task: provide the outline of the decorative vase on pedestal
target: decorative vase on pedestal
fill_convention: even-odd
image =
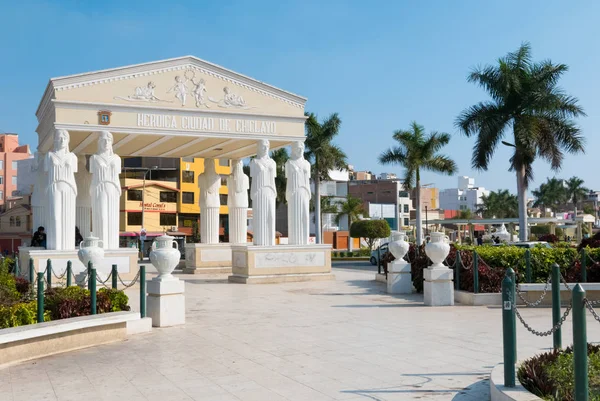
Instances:
[[[388,247],[390,251],[396,260],[400,260],[404,258],[407,253],[409,249],[409,243],[405,240],[409,239],[404,231],[399,231],[392,234],[392,241],[389,243]]]
[[[433,232],[426,238],[430,238],[425,247],[425,251],[430,260],[434,263],[429,269],[444,269],[447,267],[442,264],[448,255],[450,250],[449,239],[450,238],[441,232]]]
[[[178,264],[181,256],[179,251],[177,242],[175,241],[173,236],[163,235],[156,238],[152,245],[152,248],[150,254],[150,260],[159,273],[158,279],[159,281],[176,279],[172,276],[172,272]]]
[[[78,252],[78,257],[81,262],[85,267],[87,269],[89,261],[90,263],[91,261],[94,268],[98,268],[101,260],[104,258],[104,249],[98,245],[103,242],[97,237],[90,236],[84,239],[80,244],[80,248]]]

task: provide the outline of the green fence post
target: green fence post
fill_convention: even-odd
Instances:
[[[574,374],[575,378],[574,397],[575,401],[588,401],[588,371],[587,338],[586,318],[585,313],[586,306],[584,302],[586,292],[578,283],[572,291],[572,299],[573,305],[572,309],[573,315],[573,344]]]
[[[97,302],[96,295],[96,269],[92,267],[91,270],[90,268],[91,274],[89,280],[90,285],[91,305],[91,314],[94,315],[96,314],[96,306]]]
[[[140,314],[141,318],[145,318],[146,316],[146,288],[145,269],[145,265],[141,265],[140,268],[140,273],[139,277],[140,283]]]
[[[114,289],[118,289],[118,271],[117,266],[118,265],[114,264],[112,266],[112,271],[111,275],[112,281],[112,288]]]
[[[584,247],[581,251],[581,282],[587,282],[587,257],[586,250]]]
[[[479,291],[479,279],[478,264],[479,266],[478,259],[478,254],[474,250],[473,255],[473,276],[474,294],[477,294]]]
[[[561,285],[560,278],[560,266],[555,262],[552,266],[552,323],[553,327],[559,323],[561,318],[561,314],[560,285]],[[559,327],[553,334],[553,345],[555,350],[562,348],[562,337],[561,328]]]
[[[515,332],[516,324],[513,297],[514,284],[508,271],[502,283],[502,301],[503,306],[502,311],[503,341],[504,375],[504,385],[507,387],[515,387],[515,374],[516,352],[516,337]]]
[[[91,279],[90,277],[91,273],[92,268],[93,270],[93,265],[91,261],[88,261],[87,273],[88,283],[87,282],[88,290],[92,291],[91,290]]]
[[[525,253],[526,271],[526,282],[531,284],[532,280],[531,261],[531,253],[529,249],[526,249]]]
[[[19,265],[19,259],[17,258],[15,258],[14,273],[15,277],[19,277],[20,276]]]
[[[455,286],[457,291],[460,290],[460,265],[461,267],[460,258],[460,251],[456,249],[455,269]]]
[[[66,271],[67,278],[66,283],[67,287],[70,287],[72,284],[72,262],[69,260],[67,263],[67,273]]]
[[[507,269],[507,273],[510,277],[512,285],[512,291],[511,289],[513,307],[516,307],[517,303],[516,302],[516,285],[517,287],[516,280],[516,275],[515,271],[511,268]],[[515,362],[517,359],[517,352],[516,343],[517,343],[516,330],[517,330],[516,325],[513,325],[513,333],[515,345]]]
[[[38,272],[37,283],[37,322],[39,323],[44,322],[44,272]]]
[[[30,284],[33,284],[34,282],[35,269],[34,268],[34,263],[33,259],[30,258],[29,261],[29,278]]]
[[[50,259],[47,260],[46,273],[46,280],[48,285],[48,289],[52,288],[52,264]]]

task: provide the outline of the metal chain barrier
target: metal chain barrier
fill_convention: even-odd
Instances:
[[[593,265],[598,264],[598,262],[592,258],[590,253],[588,252],[586,252],[586,256],[592,263]]]
[[[551,335],[559,329],[565,321],[569,314],[572,308],[572,302],[566,309],[561,318],[559,322],[549,330],[544,332],[537,331],[527,324],[521,315],[517,307],[514,308],[516,315],[527,330],[533,334],[537,336],[543,337]]]
[[[74,279],[74,283],[78,286],[86,286],[88,281],[89,276],[88,275],[86,271],[85,274],[85,275],[82,280],[78,281],[77,280],[76,274],[72,272],[72,276]]]
[[[466,270],[471,270],[473,267],[473,263],[472,261],[470,266],[465,265],[462,259],[462,257],[461,253],[458,253],[459,263],[460,261],[460,266],[461,266]]]
[[[53,276],[58,280],[59,280],[63,279],[66,275],[68,270],[65,267],[65,269],[62,274],[62,275],[59,276],[55,274],[55,270],[53,268],[51,271]]]
[[[126,283],[123,281],[118,273],[117,274],[118,279],[124,287],[124,289],[126,289],[132,287],[138,280],[140,276],[140,269],[138,269],[138,271],[136,275],[132,281],[128,284],[124,284]]]
[[[568,291],[571,291],[571,289],[566,280],[562,274],[561,272],[560,277],[561,282],[565,285],[565,286]]]
[[[107,276],[106,280],[102,281],[98,276],[97,274],[96,277],[96,281],[106,288],[110,288],[108,289],[112,288],[106,285],[106,283],[111,279],[112,275],[112,270],[111,273]]]
[[[584,301],[585,304],[587,309],[588,309],[596,321],[600,322],[600,317],[593,307],[592,304],[596,304],[600,303],[600,301],[597,301],[593,302],[586,299],[588,298],[585,298]]]
[[[551,282],[551,275],[550,275],[547,280],[542,294],[540,298],[536,301],[531,303],[526,300],[523,296],[521,291],[519,290],[518,285],[515,285],[515,289],[518,296],[521,300],[528,307],[535,307],[539,305],[542,302],[546,295],[550,284]]]

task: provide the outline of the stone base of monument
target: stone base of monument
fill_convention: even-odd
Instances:
[[[453,270],[444,267],[442,268],[426,268],[423,270],[424,276],[424,302],[426,306],[450,306],[454,305],[454,297]]]
[[[186,251],[185,266],[182,272],[189,274],[232,273],[232,258],[231,243],[207,244],[197,243],[195,244],[186,244],[185,253]]]
[[[232,245],[232,275],[228,277],[230,282],[239,283],[274,283],[289,282],[330,280],[335,278],[331,271],[331,245],[311,245],[286,245],[266,246],[244,245]]]
[[[185,298],[184,294],[185,288],[185,282],[173,277],[169,279],[161,280],[156,277],[147,282],[147,316],[151,318],[153,327],[165,327],[185,324]]]
[[[388,264],[387,293],[392,294],[411,294],[413,289],[411,274],[411,264],[403,260],[395,260]]]
[[[21,268],[22,274],[28,274],[29,258],[33,260],[35,272],[43,272],[46,268],[48,258],[52,263],[52,269],[56,276],[61,276],[66,270],[68,261],[71,261],[73,274],[77,277],[78,274],[87,271],[87,267],[80,262],[77,254],[78,250],[63,251],[49,250],[39,248],[23,247],[19,247],[19,261]],[[103,280],[111,273],[112,265],[116,263],[120,278],[126,282],[135,278],[138,271],[138,250],[135,248],[119,248],[121,249],[107,250],[104,251],[104,258],[99,266],[95,266],[99,278]]]

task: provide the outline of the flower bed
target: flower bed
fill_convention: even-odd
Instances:
[[[553,351],[544,353],[531,358],[522,363],[517,372],[518,378],[522,385],[529,391],[545,400],[562,401],[573,401],[574,381],[573,358],[573,351],[570,347],[564,350]],[[589,401],[600,401],[600,346],[588,344]]]

